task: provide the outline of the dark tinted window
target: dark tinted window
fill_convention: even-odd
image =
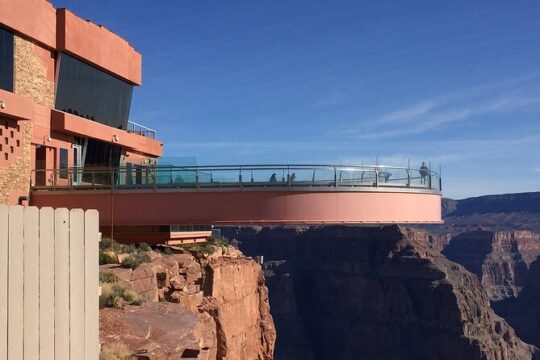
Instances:
[[[111,144],[92,139],[88,139],[84,166],[88,168],[97,167],[117,167],[119,164],[121,153],[121,147]]]
[[[14,37],[12,33],[1,28],[0,29],[0,88],[9,91],[13,92],[13,81],[14,59]]]
[[[68,150],[60,147],[59,156],[60,169],[59,176],[62,179],[67,179],[68,177],[68,170],[67,172],[68,166]]]
[[[127,129],[127,125],[132,95],[133,86],[115,77],[84,63],[65,54],[61,54],[57,85],[56,104],[56,109],[90,119],[116,128]]]

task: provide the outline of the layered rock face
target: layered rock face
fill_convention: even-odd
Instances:
[[[382,227],[343,227],[312,228],[290,239],[294,244],[294,251],[285,263],[280,262],[266,269],[275,275],[269,281],[272,309],[288,315],[286,326],[280,323],[284,318],[274,313],[279,336],[276,351],[276,359],[468,359],[530,359],[536,356],[535,349],[521,341],[507,323],[493,312],[489,305],[489,298],[476,277],[461,266],[448,260],[437,251],[425,233],[406,231],[396,226]],[[299,328],[313,351],[306,358],[299,354],[304,348],[292,348],[290,343],[281,343],[281,337],[289,338],[298,334]],[[284,235],[282,229],[276,229],[280,238]],[[302,326],[292,320],[295,314]],[[274,289],[281,290],[273,295]],[[280,292],[280,298],[275,297]]]
[[[510,232],[492,231],[473,231],[454,236],[442,252],[447,258],[461,264],[468,270],[477,275],[492,301],[498,301],[508,298],[517,296],[527,281],[530,264],[540,255],[540,234],[528,231],[514,231]]]
[[[443,199],[442,204],[443,217],[445,222],[441,225],[433,225],[425,226],[431,233],[446,233],[457,234],[470,231],[482,230],[503,231],[526,230],[540,232],[540,192],[492,195],[470,198],[461,200]]]
[[[252,259],[245,257],[238,251],[230,247],[223,254],[221,248],[210,256],[201,256],[184,251],[173,255],[155,256],[151,263],[144,264],[135,270],[125,269],[118,266],[102,266],[101,270],[115,274],[129,288],[148,300],[142,307],[128,306],[124,309],[106,309],[101,311],[101,343],[123,343],[140,359],[154,360],[183,358],[235,360],[272,359],[276,335],[269,305],[268,294],[260,264]]]
[[[540,258],[531,264],[529,271],[528,279],[518,297],[508,299],[497,304],[497,310],[514,328],[519,337],[528,342],[540,347]]]

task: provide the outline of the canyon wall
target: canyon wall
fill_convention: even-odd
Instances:
[[[488,296],[475,275],[441,255],[431,238],[425,233],[406,230],[396,226],[380,227],[357,227],[337,226],[297,230],[285,229],[263,229],[257,232],[231,231],[230,235],[244,244],[248,243],[249,251],[265,249],[270,253],[261,253],[271,262],[265,265],[270,291],[270,300],[279,334],[276,345],[276,359],[393,359],[400,358],[423,359],[522,359],[537,358],[536,349],[520,340],[509,325],[490,308]],[[279,253],[269,244],[259,245],[259,235],[268,243],[274,235],[281,242],[286,240],[295,245],[288,245],[286,252]],[[299,338],[297,347],[289,338]],[[284,259],[274,259],[275,254],[280,254]]]
[[[517,296],[528,279],[530,264],[540,256],[540,234],[528,231],[471,231],[454,236],[443,250],[443,254],[449,259],[462,265],[471,272],[477,275],[492,301],[498,301],[508,298]]]
[[[514,328],[519,337],[528,342],[540,347],[540,258],[531,264],[529,271],[528,279],[519,295],[515,298],[509,298],[496,304],[496,309]]]

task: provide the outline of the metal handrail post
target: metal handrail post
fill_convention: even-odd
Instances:
[[[377,168],[375,168],[375,187],[379,187],[379,169]]]
[[[431,162],[429,162],[429,189],[432,189],[432,173],[433,175],[431,168],[432,170],[431,166]]]
[[[411,186],[411,180],[410,169],[405,170],[407,171],[407,187],[410,188]]]
[[[111,172],[111,189],[113,192],[115,188],[115,184],[114,175],[115,169],[113,168]]]
[[[334,185],[337,189],[338,186],[337,173],[337,169],[334,165],[333,169],[334,171]]]
[[[195,179],[196,183],[196,187],[199,188],[199,172],[197,168],[196,172],[196,176]]]
[[[68,184],[70,191],[73,191],[73,173],[70,173],[69,169],[68,172]]]

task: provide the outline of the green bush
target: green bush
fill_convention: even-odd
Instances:
[[[100,272],[99,275],[99,281],[102,283],[115,283],[119,281],[119,279],[117,276],[110,272]]]
[[[145,254],[134,254],[127,256],[121,263],[122,266],[128,268],[135,269],[141,265],[141,264],[150,262],[151,260],[149,256]]]
[[[140,245],[139,243],[138,250],[143,252],[147,252],[152,250],[150,246],[146,243],[141,243]]]

